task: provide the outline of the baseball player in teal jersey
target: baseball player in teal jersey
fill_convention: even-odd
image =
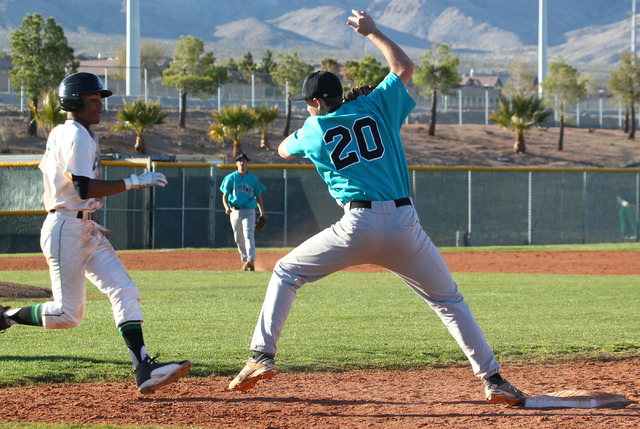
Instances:
[[[16,309],[0,306],[0,332],[15,324],[39,326],[49,329],[65,329],[77,327],[84,316],[86,297],[86,278],[109,297],[116,326],[122,335],[134,365],[136,381],[140,393],[147,394],[176,381],[188,373],[191,368],[190,361],[159,363],[147,355],[142,332],[143,315],[140,305],[140,292],[105,236],[106,230],[93,220],[93,212],[103,206],[103,197],[135,189],[166,185],[167,181],[163,173],[149,172],[118,180],[102,180],[100,151],[97,136],[89,127],[99,123],[103,106],[102,99],[113,94],[105,88],[96,74],[80,72],[66,77],[59,86],[60,104],[68,113],[66,122],[54,128],[49,135],[45,154],[39,166],[43,174],[45,208],[48,213],[41,230],[41,246],[49,266],[53,301]]]
[[[220,189],[223,194],[222,199],[226,214],[229,215],[235,239],[243,264],[243,271],[255,271],[255,208],[259,209],[260,217],[265,217],[263,200],[261,195],[266,189],[257,177],[246,170],[249,159],[245,154],[240,154],[236,158],[237,171],[226,176],[221,185]]]
[[[291,100],[305,100],[310,115],[303,127],[284,140],[279,147],[279,154],[285,158],[300,156],[310,159],[329,188],[329,192],[344,209],[344,215],[339,222],[310,238],[279,261],[274,269],[251,344],[251,349],[255,354],[228,387],[234,390],[249,390],[258,380],[274,377],[277,373],[275,358],[278,340],[299,288],[308,282],[314,282],[332,273],[356,264],[377,264],[394,273],[424,299],[439,316],[468,358],[477,377],[483,380],[487,401],[515,405],[523,403],[527,396],[502,378],[492,350],[457,287],[444,260],[421,226],[409,195],[409,177],[400,134],[401,125],[415,105],[405,88],[413,72],[414,64],[398,46],[378,30],[372,18],[365,13],[353,10],[348,25],[371,41],[381,50],[390,66],[391,72],[370,94],[345,104],[341,103],[342,89],[339,79],[329,72],[314,72],[306,78],[300,95]]]

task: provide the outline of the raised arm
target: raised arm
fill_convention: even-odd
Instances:
[[[380,50],[389,64],[391,71],[398,76],[405,85],[407,84],[414,71],[415,66],[413,62],[399,46],[380,31],[371,17],[363,11],[352,10],[353,15],[348,18],[350,22],[346,23],[358,33],[366,37],[374,43]]]

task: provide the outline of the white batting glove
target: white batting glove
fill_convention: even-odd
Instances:
[[[162,173],[152,172],[147,172],[143,174],[138,176],[133,173],[129,178],[125,178],[124,180],[127,190],[131,189],[135,189],[146,188],[152,186],[159,186],[164,187],[168,182],[164,175]]]

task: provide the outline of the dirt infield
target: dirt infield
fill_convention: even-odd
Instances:
[[[507,273],[533,273],[607,275],[640,275],[640,252],[563,251],[565,252],[443,252],[443,256],[452,272]],[[238,252],[224,251],[207,251],[176,250],[170,251],[135,252],[118,252],[119,256],[128,270],[188,270],[219,271],[240,269],[242,265]],[[0,257],[0,271],[24,270],[28,271],[48,270],[44,256],[35,257]],[[261,271],[271,271],[276,263],[285,253],[273,252],[258,252],[256,260],[256,270]],[[384,268],[374,265],[357,265],[346,271],[370,272],[384,272]]]
[[[246,393],[227,392],[229,377],[187,378],[150,396],[139,396],[133,382],[123,383],[47,385],[0,389],[0,421],[19,421],[224,428],[354,428],[369,427],[392,428],[472,428],[480,427],[505,428],[636,428],[640,426],[640,358],[636,356],[623,359],[589,361],[581,360],[546,363],[529,362],[504,366],[502,374],[531,396],[563,390],[594,390],[625,395],[628,402],[595,409],[533,409],[493,405],[485,402],[481,384],[473,375],[468,365],[448,365],[439,369],[414,371],[355,371],[337,374],[303,373],[282,373],[272,380],[263,381]],[[640,275],[640,252],[520,252],[508,253],[444,253],[445,259],[453,272],[553,273],[563,274]],[[120,252],[119,256],[129,270],[223,270],[241,266],[236,252],[208,251],[170,251],[166,252]],[[0,270],[47,270],[44,257],[1,257]],[[258,256],[258,270],[270,270],[282,254],[262,252]],[[379,267],[366,265],[351,268],[357,271],[380,271]]]

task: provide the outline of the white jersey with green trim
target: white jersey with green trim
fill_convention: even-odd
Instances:
[[[51,131],[47,143],[46,151],[38,167],[43,172],[44,190],[44,204],[47,211],[60,208],[72,211],[84,210],[95,211],[103,205],[103,198],[89,198],[84,200],[79,197],[69,177],[73,175],[87,177],[91,179],[101,179],[101,160],[98,143],[98,137],[91,131],[76,121],[68,120],[63,124],[58,125]]]

